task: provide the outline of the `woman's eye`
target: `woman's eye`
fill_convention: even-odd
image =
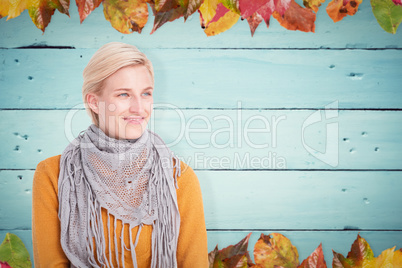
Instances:
[[[122,93],[117,96],[120,96],[125,97],[129,95],[126,93]]]
[[[150,92],[147,92],[143,93],[143,96],[151,96],[151,93]]]

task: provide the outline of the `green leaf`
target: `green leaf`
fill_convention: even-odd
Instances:
[[[371,4],[374,16],[375,16],[379,24],[385,31],[390,33],[395,34],[397,30],[399,25],[402,21],[402,6],[394,4],[392,0],[371,0]]]
[[[29,254],[25,246],[19,237],[11,233],[7,233],[3,242],[0,246],[0,261],[8,263],[11,267],[16,268],[25,268],[25,267],[29,268],[32,266]]]

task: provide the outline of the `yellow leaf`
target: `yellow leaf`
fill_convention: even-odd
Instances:
[[[394,252],[393,260],[393,263],[394,267],[402,267],[402,249],[400,249]]]
[[[18,17],[21,13],[22,11],[26,9],[26,1],[24,0],[9,0],[10,5],[9,8],[8,16],[7,20],[8,20],[12,18]]]
[[[211,23],[208,26],[204,31],[205,32],[207,36],[212,36],[217,35],[229,29],[235,24],[236,24],[240,17],[240,15],[234,12],[229,10],[226,14],[222,16],[219,20]]]
[[[218,4],[222,2],[219,0],[204,0],[203,4],[200,6],[199,10],[201,14],[204,24],[204,25],[208,25],[210,21],[214,18]]]
[[[376,263],[375,267],[378,268],[393,268],[393,260],[395,247],[384,250],[376,259]]]
[[[0,18],[7,16],[9,12],[9,1],[7,0],[0,0]]]
[[[114,0],[103,0],[104,14],[105,18],[108,20],[115,29],[122,33],[128,34],[134,31],[141,33],[142,28],[144,27],[147,21],[148,17],[148,8],[145,0],[128,0],[124,1]]]

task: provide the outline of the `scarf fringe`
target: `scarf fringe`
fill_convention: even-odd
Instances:
[[[138,243],[143,223],[135,225],[108,212],[107,213],[107,226],[108,254],[106,254],[106,241],[102,217],[102,208],[107,209],[101,205],[82,167],[81,148],[72,142],[63,153],[60,165],[61,169],[59,179],[59,218],[61,222],[61,241],[62,247],[70,261],[72,267],[114,267],[113,262],[117,263],[117,267],[125,267],[125,250],[130,251],[134,267],[137,268],[136,254],[135,249]],[[180,219],[175,188],[178,188],[177,179],[181,174],[179,159],[171,153],[167,147],[158,148],[154,144],[153,149],[153,162],[148,183],[148,193],[151,188],[155,190],[156,199],[159,204],[152,209],[157,209],[157,220],[153,221],[152,242],[152,251],[151,268],[177,267],[176,253],[180,223]],[[72,226],[70,215],[71,209],[81,208],[86,205],[86,209],[84,214],[79,213],[79,222],[84,224],[84,228]],[[118,245],[117,232],[117,220],[122,220],[122,228],[120,238],[120,250]],[[130,241],[127,249],[124,240],[124,231],[127,224],[129,228]],[[170,159],[170,168],[162,168],[162,158],[168,155]],[[78,231],[79,241],[70,241],[71,233]],[[134,242],[131,234],[132,229],[138,225],[138,231]],[[160,137],[153,133],[149,132],[158,142],[164,144]],[[114,216],[113,227],[114,231],[111,238],[111,215]],[[114,243],[115,260],[112,259],[112,243]],[[152,201],[152,194],[148,194],[148,203]],[[85,189],[85,193],[80,193],[80,189]],[[80,204],[82,198],[86,204]],[[153,206],[149,206],[150,211]]]

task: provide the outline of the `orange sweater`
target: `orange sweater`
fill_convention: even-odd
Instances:
[[[60,155],[49,158],[39,163],[34,176],[33,187],[32,230],[33,240],[34,260],[36,268],[45,267],[69,267],[69,261],[62,250],[60,242],[60,222],[58,218],[58,182]],[[204,268],[208,266],[208,261],[207,238],[201,192],[198,180],[193,170],[181,161],[181,167],[182,173],[178,180],[179,189],[176,189],[181,221],[177,252],[177,257],[178,267]],[[139,268],[150,267],[151,261],[151,242],[152,226],[148,225],[144,225],[140,233],[138,244],[136,248],[137,262]],[[125,267],[133,267],[131,260],[131,253],[125,249]],[[102,214],[105,232],[105,237],[107,240],[107,211],[103,209]],[[120,244],[120,236],[122,228],[122,222],[117,220],[117,243]],[[129,246],[129,228],[124,227],[124,233],[125,246]],[[114,248],[114,243],[111,243],[111,249],[113,262],[113,266],[117,268],[117,263]],[[115,228],[113,225],[114,220],[111,215],[110,222],[110,233],[113,234]],[[134,241],[139,227],[134,227],[131,232]],[[107,255],[109,254],[108,241],[106,241],[107,246],[106,251]],[[119,261],[121,267],[121,257]]]

